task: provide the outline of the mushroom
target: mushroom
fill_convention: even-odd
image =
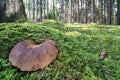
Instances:
[[[47,66],[56,59],[58,53],[58,49],[57,46],[54,41],[50,40],[49,39],[45,41],[38,45],[35,45],[35,44],[32,40],[28,39],[30,40],[25,40],[22,42],[20,42],[14,46],[9,55],[9,60],[12,64],[13,65],[18,68],[22,71],[36,71],[36,70],[45,68]]]
[[[101,52],[99,57],[101,61],[102,60],[107,56],[107,52],[108,51],[104,50],[102,51]]]

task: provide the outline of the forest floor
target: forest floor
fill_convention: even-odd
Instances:
[[[26,23],[28,22],[22,23],[1,23],[0,26],[0,80],[120,80],[120,26],[100,25],[93,23],[85,25],[81,24],[74,24],[76,23],[70,24],[64,24],[51,20],[46,20],[48,21],[44,21],[41,23]],[[13,46],[20,41],[24,40],[27,39],[31,39],[37,43],[39,43],[47,39],[51,39],[55,41],[57,44],[59,48],[60,52],[56,60],[52,63],[42,70],[40,70],[33,72],[23,72],[16,68],[12,66],[8,59],[9,53]],[[106,50],[108,54],[103,61],[99,59],[99,55],[102,50]]]

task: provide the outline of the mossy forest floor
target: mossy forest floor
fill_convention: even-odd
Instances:
[[[64,24],[51,20],[46,20],[48,21],[44,21],[41,23],[31,23],[27,22],[23,23],[1,23],[0,26],[0,80],[120,80],[120,26],[100,25],[93,23],[87,25],[79,24],[71,23],[73,24]],[[33,72],[22,72],[18,69],[17,68],[12,66],[10,62],[8,60],[9,53],[13,46],[20,41],[24,40],[26,39],[31,39],[37,43],[41,43],[43,41],[47,39],[51,39],[55,41],[57,44],[59,48],[60,52],[56,60],[52,63],[42,70],[40,70]],[[99,55],[102,50],[106,50],[108,53],[107,57],[103,60],[99,60]]]

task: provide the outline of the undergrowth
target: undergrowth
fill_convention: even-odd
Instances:
[[[119,68],[120,62],[120,26],[112,26],[106,25],[108,26],[102,25],[91,25],[93,24],[85,25],[77,24],[77,28],[76,25],[72,24],[69,25],[56,22],[56,21],[49,20],[41,23],[4,23],[0,24],[0,80],[120,80],[120,66]],[[17,68],[12,66],[10,62],[8,61],[9,53],[13,46],[20,41],[22,41],[26,39],[31,39],[37,43],[41,43],[43,41],[47,39],[51,39],[55,41],[57,44],[59,48],[60,52],[56,60],[52,63],[42,70],[40,70],[33,72],[23,72],[18,69]],[[106,50],[108,53],[107,57],[103,60],[99,60],[99,55],[102,50]]]

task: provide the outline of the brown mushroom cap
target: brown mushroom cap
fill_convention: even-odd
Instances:
[[[101,51],[100,55],[99,59],[100,57],[100,60],[102,60],[107,56],[107,52],[108,51],[105,50]]]
[[[13,65],[19,68],[20,68],[21,71],[34,71],[39,69],[43,69],[45,67],[56,59],[58,52],[58,50],[54,41],[50,40],[47,40],[38,45],[34,45],[36,44],[31,40],[25,40],[22,42],[20,42],[14,46],[9,55],[9,60],[12,64]]]

